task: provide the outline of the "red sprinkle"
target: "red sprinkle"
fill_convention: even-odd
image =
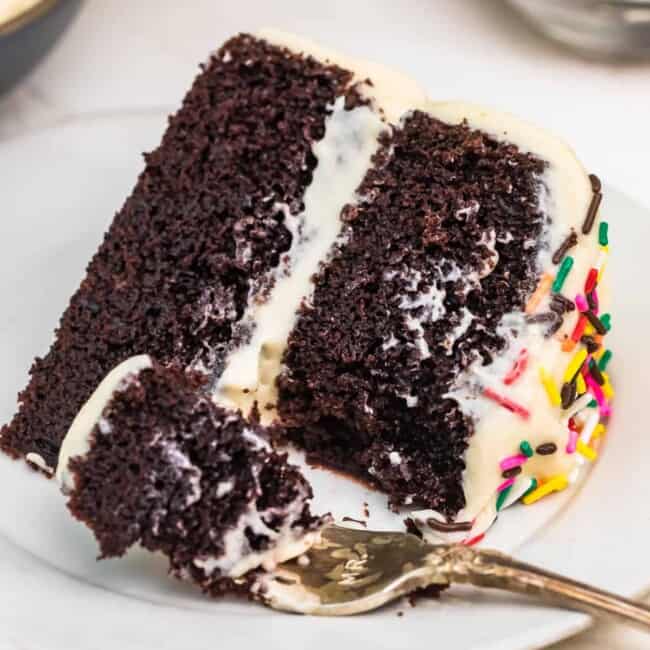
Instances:
[[[585,294],[590,293],[595,287],[597,283],[598,279],[598,270],[594,268],[591,268],[586,279],[584,289]]]
[[[587,324],[587,318],[581,315],[578,320],[574,329],[570,337],[572,341],[577,342],[581,339]]]
[[[574,418],[572,416],[568,421],[568,426],[570,430],[575,431],[577,430]]]
[[[510,371],[506,375],[503,379],[503,383],[506,385],[510,385],[518,379],[527,367],[528,359],[528,353],[526,348],[522,348]]]
[[[485,533],[482,533],[470,539],[463,542],[462,543],[463,545],[468,546],[472,546],[478,543],[485,537]]]
[[[527,409],[515,402],[504,396],[503,396],[489,388],[485,388],[483,391],[484,396],[496,402],[508,410],[526,419],[530,418],[530,413]]]

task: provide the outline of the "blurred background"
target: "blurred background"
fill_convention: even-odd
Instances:
[[[556,132],[570,142],[589,170],[648,206],[650,135],[650,2],[587,0],[305,0],[193,0],[186,2],[163,0],[0,0],[0,144],[29,132],[86,117],[172,111],[178,106],[199,65],[227,36],[267,25],[294,32],[346,53],[388,64],[414,76],[437,99],[464,99],[507,110]],[[556,647],[561,650],[650,648],[646,638],[601,625],[594,632]]]

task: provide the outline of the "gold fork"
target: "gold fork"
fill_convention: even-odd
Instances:
[[[518,561],[497,551],[481,550],[460,545],[429,545],[411,534],[350,529],[332,525],[324,529],[321,542],[300,558],[280,565],[275,571],[264,575],[256,586],[257,593],[267,605],[277,609],[311,615],[340,616],[367,612],[419,589],[434,585],[444,587],[454,583],[464,583],[536,596],[561,607],[581,610],[593,615],[609,615],[623,622],[634,623],[650,632],[650,607]]]

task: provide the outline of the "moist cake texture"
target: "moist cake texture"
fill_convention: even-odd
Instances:
[[[30,383],[20,396],[20,410],[10,425],[2,428],[1,447],[11,455],[38,454],[48,468],[55,470],[60,443],[77,412],[106,374],[119,363],[136,354],[149,353],[163,363],[172,362],[210,374],[218,370],[224,351],[238,334],[232,328],[241,319],[251,286],[266,279],[265,272],[279,264],[282,254],[289,248],[292,236],[285,224],[286,214],[299,213],[305,187],[309,185],[316,161],[311,154],[311,143],[322,137],[329,108],[337,96],[345,95],[350,72],[287,52],[248,35],[228,41],[206,66],[172,118],[159,148],[145,157],[146,167],[89,265],[84,280],[63,315],[49,353],[33,363]],[[349,89],[348,102],[354,103],[354,89]]]
[[[236,414],[214,405],[200,388],[205,378],[174,367],[163,367],[145,355],[127,360],[108,375],[77,419],[65,440],[58,474],[73,515],[90,527],[98,541],[102,558],[121,556],[135,543],[168,556],[171,574],[195,582],[212,595],[249,588],[247,582],[237,585],[234,580],[260,566],[270,569],[283,560],[300,554],[314,539],[326,519],[312,516],[308,508],[312,490],[297,469],[286,462],[286,457],[273,451],[259,430]]]
[[[2,430],[1,448],[53,472],[65,473],[70,457],[62,446],[79,411],[108,372],[135,355],[152,355],[156,377],[172,367],[177,385],[183,368],[199,403],[215,402],[222,425],[227,413],[241,412],[231,426],[269,434],[277,445],[288,441],[305,450],[310,461],[351,473],[385,492],[392,507],[406,509],[425,536],[473,544],[504,508],[522,500],[528,504],[569,485],[583,464],[596,458],[613,397],[604,338],[611,327],[605,271],[609,248],[607,223],[600,219],[601,186],[560,139],[509,115],[463,102],[432,102],[413,80],[379,66],[347,58],[287,34],[268,32],[231,38],[205,65],[145,167],[132,194],[115,219],[61,321],[52,349],[34,364],[15,419]]]

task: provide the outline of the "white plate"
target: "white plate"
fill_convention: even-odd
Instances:
[[[201,597],[192,587],[166,578],[163,559],[136,552],[124,559],[95,563],[96,547],[88,531],[69,517],[56,486],[4,457],[0,459],[0,577],[0,647],[34,647],[52,650],[129,650],[179,648],[185,650],[244,647],[321,650],[329,647],[418,648],[442,647],[446,650],[513,650],[535,648],[573,634],[590,623],[586,616],[530,604],[522,599],[465,589],[452,589],[438,601],[420,601],[414,609],[403,603],[375,614],[343,620],[304,618],[271,612],[257,605],[233,601],[214,602]],[[142,165],[139,152],[155,147],[166,118],[155,112],[88,117],[4,143],[0,148],[0,360],[3,370],[0,422],[6,422],[14,412],[16,392],[24,386],[33,354],[46,352],[52,329],[109,222],[129,192]],[[641,407],[647,397],[644,382],[650,357],[642,336],[650,330],[650,313],[643,281],[650,238],[650,214],[618,192],[607,189],[603,208],[609,218],[615,261],[612,267],[616,292],[611,339],[615,353],[616,411],[603,458],[581,489],[555,496],[531,508],[515,507],[504,514],[489,535],[489,544],[550,568],[631,596],[650,584],[650,561],[646,552],[650,524],[645,466],[650,455],[650,441]],[[316,491],[316,505],[341,516],[362,517],[361,502],[370,503],[371,527],[396,527],[399,521],[386,510],[384,498],[325,471],[309,472]]]

